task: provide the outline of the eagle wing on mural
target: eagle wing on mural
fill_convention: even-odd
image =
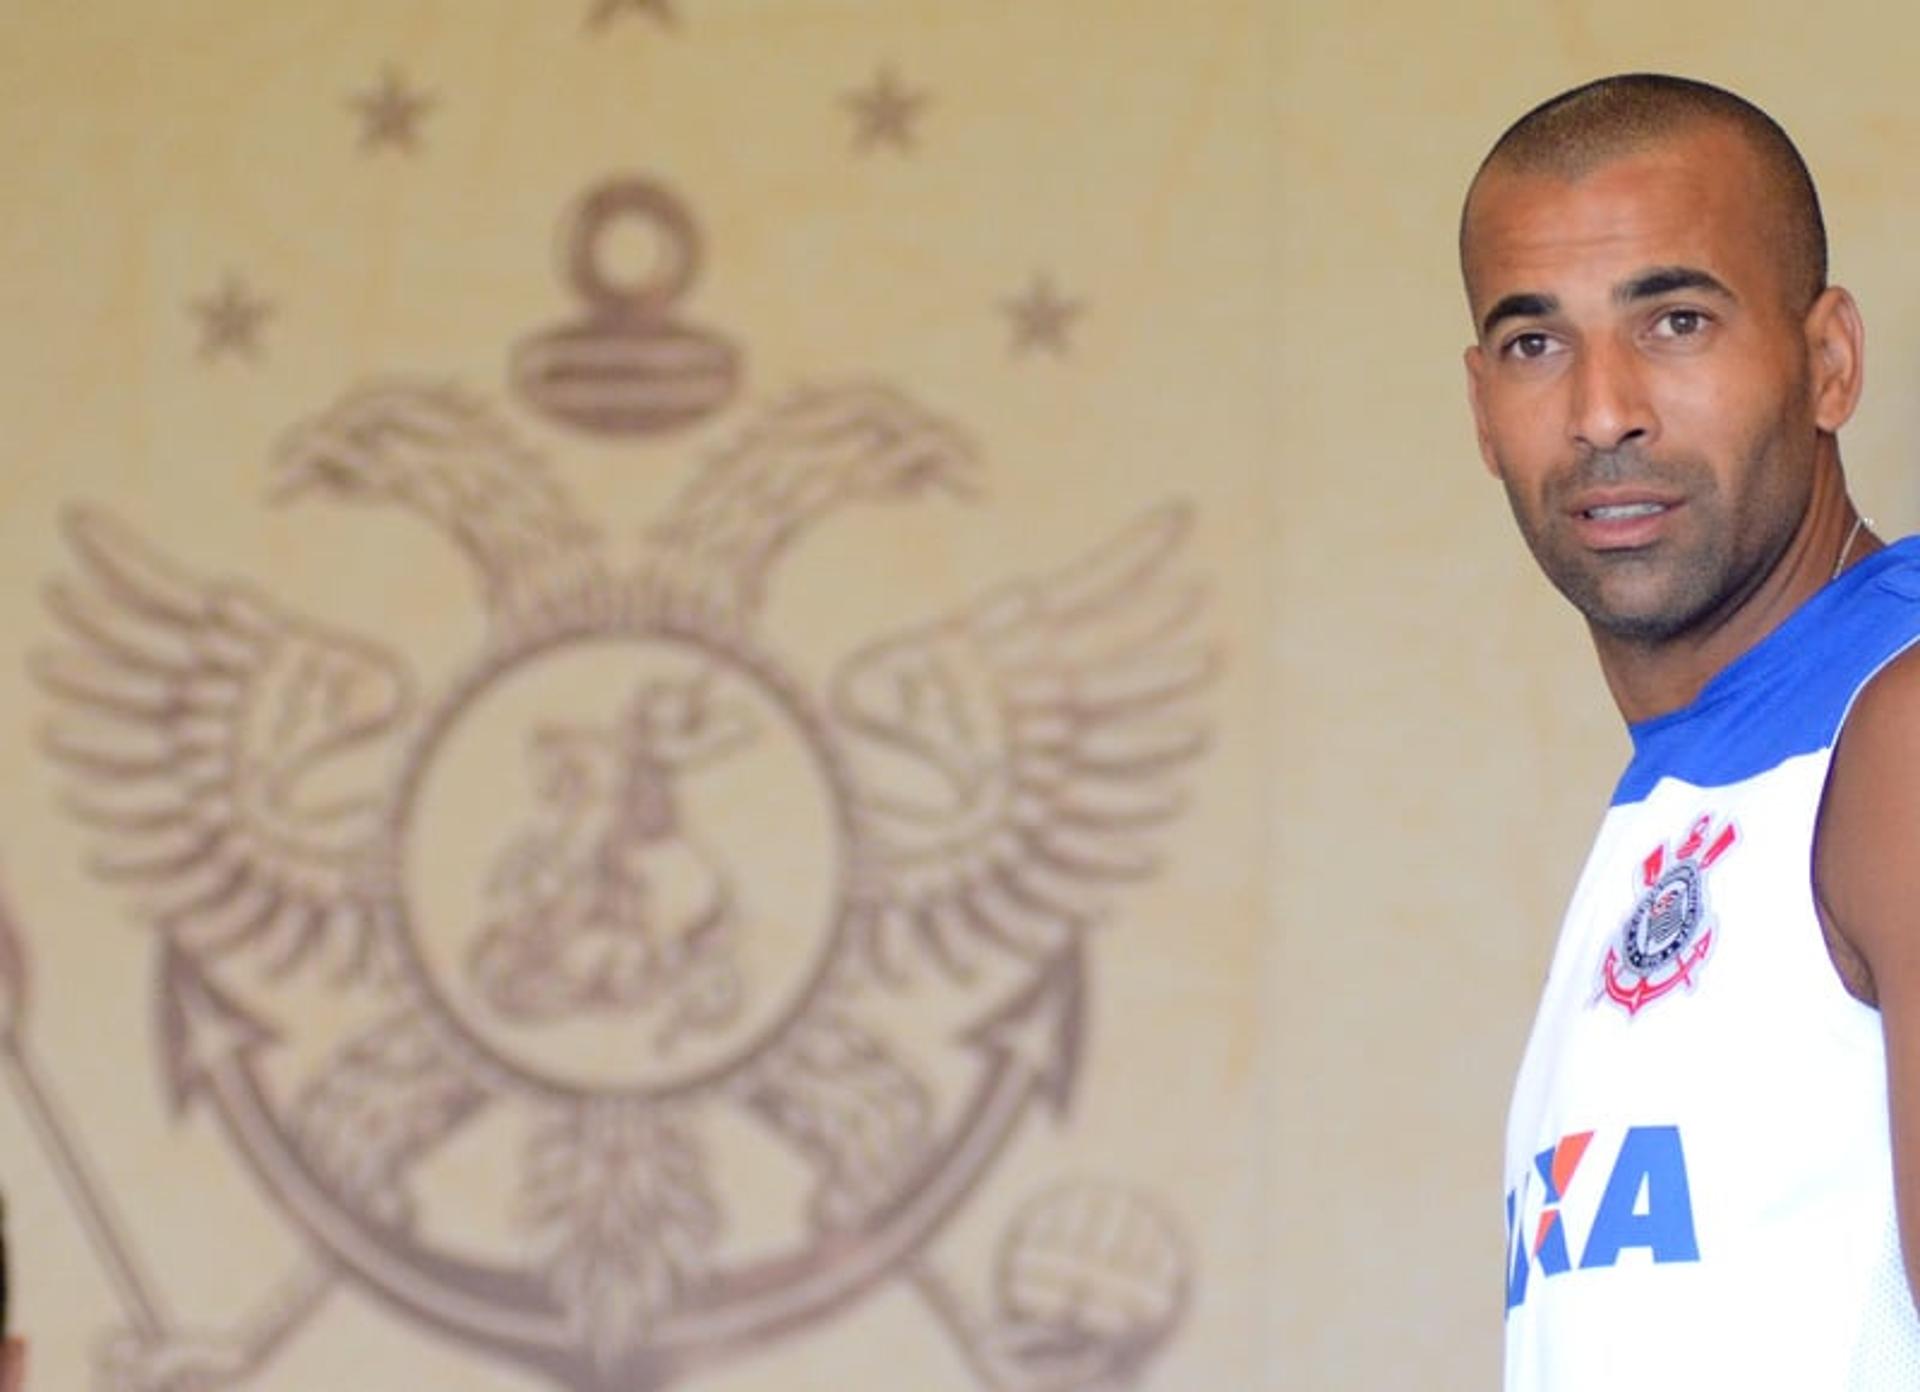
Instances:
[[[281,502],[309,495],[348,505],[399,508],[434,528],[464,556],[474,571],[488,614],[497,622],[516,623],[560,597],[597,583],[604,575],[598,534],[531,446],[484,403],[443,382],[392,377],[356,385],[323,411],[286,431],[273,462],[273,492]]]
[[[850,505],[904,503],[942,494],[965,499],[977,490],[980,464],[963,432],[893,388],[865,381],[798,390],[760,415],[742,435],[701,470],[648,535],[649,551],[643,582],[657,608],[680,621],[721,633],[745,628],[758,616],[773,568],[797,539],[839,509]]]
[[[984,943],[1029,959],[1050,958],[1101,917],[1107,892],[1156,872],[1155,833],[1182,808],[1181,774],[1209,737],[1195,699],[1214,675],[1216,655],[1194,629],[1204,598],[1199,582],[1168,574],[1190,525],[1186,508],[1174,504],[1145,514],[1109,541],[1053,574],[1006,584],[942,620],[884,638],[851,656],[833,678],[829,714],[853,774],[857,858],[852,925],[881,977],[900,982],[916,945],[957,976],[969,975]]]
[[[935,1104],[929,1090],[883,1039],[843,1014],[827,1010],[797,1022],[790,1035],[744,1075],[738,1089],[747,1109],[792,1142],[819,1169],[822,1181],[813,1201],[813,1217],[823,1230],[851,1227],[898,1193],[902,1184],[924,1160],[931,1143]]]
[[[221,952],[244,945],[263,946],[275,970],[289,970],[323,944],[344,953],[343,970],[358,970],[370,946],[373,903],[367,872],[381,842],[383,757],[412,707],[407,670],[390,650],[295,615],[241,582],[196,578],[99,512],[76,510],[66,524],[82,574],[49,586],[48,604],[65,629],[66,643],[35,655],[39,683],[63,703],[46,730],[46,746],[74,775],[70,809],[101,836],[92,864],[99,876],[136,887],[154,924],[190,953]]]
[[[340,1201],[383,1225],[404,1228],[415,1218],[406,1170],[489,1101],[490,1094],[453,1062],[430,1021],[409,1006],[347,1040],[300,1093],[290,1113],[292,1132],[307,1162],[328,1183]]]

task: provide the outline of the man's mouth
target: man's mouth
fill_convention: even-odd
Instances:
[[[1603,521],[1624,520],[1657,514],[1669,510],[1670,504],[1655,502],[1637,502],[1594,506],[1583,510],[1580,515],[1590,520]]]
[[[1569,511],[1576,535],[1586,547],[1599,551],[1636,551],[1663,541],[1670,525],[1666,518],[1682,505],[1680,500],[1629,496],[1600,501],[1590,501]]]

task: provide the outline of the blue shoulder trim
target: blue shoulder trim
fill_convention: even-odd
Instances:
[[[1723,786],[1750,778],[1794,757],[1830,746],[1857,692],[1886,663],[1920,638],[1920,537],[1908,537],[1864,559],[1815,594],[1765,638],[1720,672],[1687,707],[1629,727],[1635,753],[1613,794],[1614,805],[1640,801],[1666,776],[1704,787]]]

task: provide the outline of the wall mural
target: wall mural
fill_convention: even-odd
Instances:
[[[34,1051],[29,927],[0,918],[0,1040],[10,1081],[123,1306],[123,1326],[101,1331],[100,1386],[115,1392],[264,1385],[277,1353],[347,1285],[425,1331],[573,1392],[657,1392],[825,1325],[889,1283],[914,1290],[985,1389],[1085,1392],[1135,1383],[1184,1322],[1199,1273],[1173,1204],[1110,1179],[1062,1173],[1013,1211],[985,1272],[942,1263],[941,1234],[1034,1123],[1072,1127],[1101,931],[1126,929],[1126,889],[1151,877],[1208,734],[1205,701],[1218,664],[1202,587],[1183,558],[1191,508],[1179,500],[1110,524],[1046,574],[998,577],[967,604],[869,639],[809,685],[764,620],[784,559],[842,511],[977,495],[987,465],[967,431],[891,381],[809,386],[751,414],[639,538],[607,535],[516,423],[520,411],[600,439],[666,436],[735,403],[745,351],[689,308],[704,247],[681,192],[637,171],[590,186],[559,220],[573,312],[518,336],[501,397],[439,378],[389,376],[351,384],[288,428],[267,469],[279,504],[401,509],[469,566],[485,635],[454,670],[428,670],[367,617],[350,632],[313,620],[253,580],[217,573],[107,504],[75,504],[65,522],[72,564],[46,591],[50,639],[31,666],[52,714],[45,741],[95,848],[92,873],[129,897],[160,944],[152,985],[163,1080],[181,1126],[213,1127],[306,1249],[281,1283],[212,1333],[174,1320]],[[236,274],[193,305],[203,358],[259,358],[276,307]],[[365,151],[416,154],[438,99],[393,71],[353,100]],[[886,68],[848,103],[857,151],[910,150],[924,96]],[[1015,349],[1065,353],[1081,305],[1043,276],[1005,302]],[[665,256],[650,280],[623,283],[603,261],[605,238],[623,220],[649,230]],[[642,14],[674,30],[683,21],[657,0],[594,7],[590,32]]]

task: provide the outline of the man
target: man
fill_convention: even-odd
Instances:
[[[1920,1389],[1920,1327],[1911,1293],[1920,1259],[1920,648],[1920,541],[1882,547],[1848,499],[1836,436],[1861,392],[1863,330],[1853,299],[1827,281],[1825,232],[1813,183],[1788,137],[1760,110],[1719,88],[1635,74],[1586,85],[1536,108],[1502,136],[1474,179],[1461,218],[1461,261],[1477,340],[1465,356],[1479,444],[1539,565],[1585,619],[1635,748],[1570,905],[1514,1094],[1507,1139],[1506,1386],[1513,1389]]]
[[[10,1334],[9,1305],[8,1301],[10,1268],[5,1232],[5,1204],[0,1201],[0,1392],[23,1392],[25,1371],[25,1350],[23,1342]]]

